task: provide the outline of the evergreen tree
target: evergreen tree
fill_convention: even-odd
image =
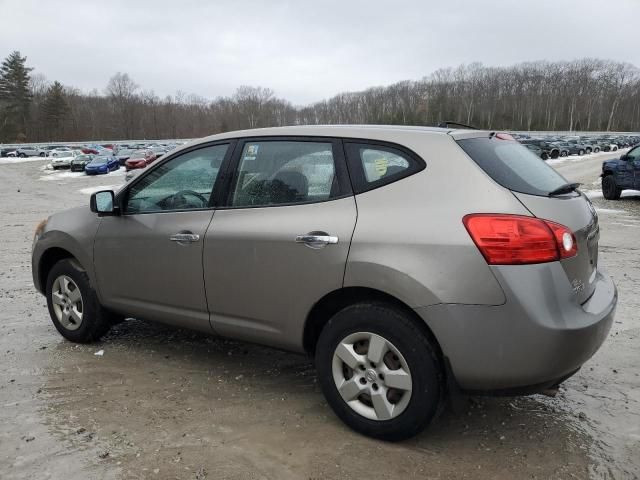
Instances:
[[[0,64],[0,138],[6,141],[15,141],[19,134],[25,135],[29,114],[29,109],[32,97],[29,88],[29,72],[33,69],[26,67],[26,57],[22,57],[18,51],[14,51]]]
[[[65,119],[69,111],[69,107],[66,98],[64,87],[56,80],[48,89],[41,107],[42,111],[43,119],[46,130],[49,136],[53,140],[58,140],[62,139]]]

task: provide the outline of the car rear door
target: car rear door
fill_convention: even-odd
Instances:
[[[122,210],[122,215],[102,217],[96,236],[94,248],[94,261],[98,289],[102,303],[108,308],[131,316],[156,320],[205,331],[211,331],[203,280],[202,257],[205,234],[214,214],[214,204],[221,180],[219,173],[225,161],[229,161],[232,144],[227,142],[193,149],[168,159],[136,179],[117,198]]]
[[[205,239],[203,259],[206,291],[213,330],[222,335],[298,350],[302,349],[303,322],[313,305],[325,295],[342,286],[349,247],[356,220],[356,207],[347,174],[341,143],[336,139],[299,137],[282,138],[272,137],[246,139],[239,143],[229,179],[226,206],[217,210]]]

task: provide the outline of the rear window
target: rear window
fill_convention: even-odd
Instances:
[[[546,196],[552,191],[567,183],[565,179],[530,150],[514,141],[499,139],[495,138],[476,138],[459,140],[458,143],[467,154],[495,181],[504,187],[516,192],[541,196]]]

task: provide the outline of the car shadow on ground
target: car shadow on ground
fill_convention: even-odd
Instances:
[[[466,397],[455,412],[447,408],[425,432],[410,440],[393,444],[368,439],[351,431],[339,421],[326,403],[318,385],[313,361],[306,356],[137,320],[129,320],[117,326],[97,345],[77,345],[61,340],[48,370],[45,391],[50,404],[49,417],[60,432],[90,426],[97,435],[109,437],[118,431],[118,442],[110,446],[115,457],[134,462],[152,461],[159,434],[163,440],[160,448],[170,453],[176,449],[196,462],[207,442],[217,445],[243,445],[242,451],[226,452],[244,463],[256,452],[286,462],[292,453],[314,465],[314,459],[322,459],[322,465],[342,465],[341,470],[327,475],[345,475],[343,458],[347,454],[335,445],[349,445],[383,471],[387,468],[384,455],[403,453],[415,473],[436,462],[440,471],[455,475],[459,466],[478,468],[486,475],[514,472],[548,475],[573,472],[584,475],[591,441],[581,426],[581,418],[537,396],[517,398]],[[298,473],[313,474],[313,469],[290,466]],[[74,417],[74,425],[60,426],[60,420]],[[207,468],[220,468],[219,460],[212,460]],[[358,462],[351,462],[355,473]]]

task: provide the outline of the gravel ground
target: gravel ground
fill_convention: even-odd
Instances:
[[[54,211],[88,203],[89,192],[123,183],[123,171],[97,177],[45,170],[43,161],[0,164],[0,225],[3,243],[0,256],[0,479],[128,479],[159,478],[300,479],[399,478],[640,478],[640,358],[638,354],[640,281],[640,192],[626,194],[620,202],[605,202],[597,184],[601,161],[618,152],[553,163],[568,179],[582,182],[599,212],[601,227],[600,260],[618,284],[620,299],[616,320],[606,344],[579,373],[567,381],[555,398],[540,396],[509,398],[465,397],[455,412],[446,410],[433,426],[415,439],[396,444],[375,441],[350,432],[332,413],[320,393],[312,363],[306,357],[134,320],[121,324],[98,344],[78,346],[61,339],[49,320],[43,297],[32,287],[30,263],[31,240],[36,223]]]

